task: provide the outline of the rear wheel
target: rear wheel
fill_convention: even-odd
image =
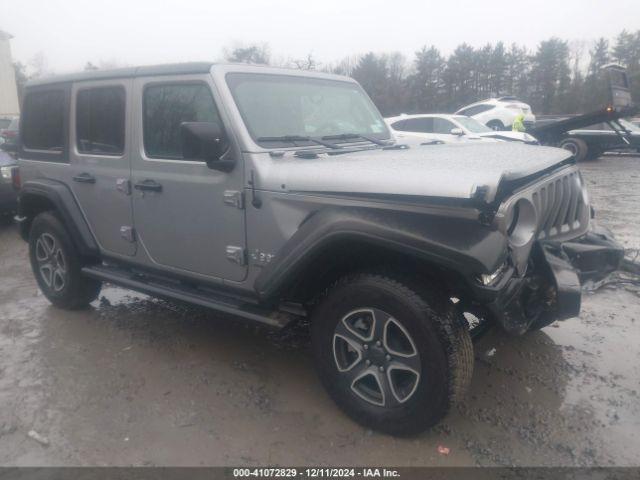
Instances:
[[[312,315],[312,341],[315,361],[321,381],[336,403],[351,417],[365,426],[391,434],[415,434],[437,423],[465,391],[473,372],[473,348],[467,327],[454,310],[447,297],[431,285],[420,285],[398,281],[388,276],[372,274],[356,274],[339,281],[321,301]]]
[[[77,309],[85,307],[98,297],[101,287],[101,282],[82,276],[81,269],[83,263],[67,231],[57,216],[50,212],[44,212],[34,218],[29,235],[29,252],[32,269],[40,289],[50,302],[58,307],[66,309]]]
[[[560,147],[571,152],[576,161],[580,162],[585,160],[589,151],[587,143],[583,140],[578,138],[567,138],[560,143]]]

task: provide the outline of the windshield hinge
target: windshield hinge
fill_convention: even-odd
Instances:
[[[246,261],[246,253],[244,247],[228,245],[226,248],[226,255],[227,259],[241,266],[245,266],[247,262]]]

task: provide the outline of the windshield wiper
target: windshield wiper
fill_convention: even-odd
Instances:
[[[324,140],[346,140],[360,138],[380,146],[385,146],[389,145],[388,141],[381,140],[365,135],[353,133],[344,133],[346,134],[329,135],[321,137],[323,141]]]
[[[286,142],[290,143],[299,142],[304,142],[302,141],[310,142],[327,147],[333,149],[338,149],[343,148],[333,143],[323,141],[325,138],[320,139],[307,136],[289,135],[282,136],[262,137],[257,138],[257,142]]]

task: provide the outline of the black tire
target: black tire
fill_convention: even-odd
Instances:
[[[339,281],[324,295],[313,312],[311,320],[311,334],[314,357],[320,379],[334,401],[354,420],[372,429],[395,435],[412,435],[423,431],[441,420],[466,390],[472,376],[474,360],[473,347],[467,325],[455,311],[448,298],[432,284],[403,281],[381,274],[360,273],[348,276]],[[371,317],[382,317],[382,330],[374,334],[366,351],[363,343],[358,358],[348,371],[340,372],[339,357],[340,344],[347,344],[340,336],[346,322],[354,315],[368,316],[371,309]],[[408,335],[409,341],[404,343],[405,353],[388,348],[392,334],[400,336]],[[416,369],[413,374],[405,371],[398,377],[406,384],[391,380],[400,361],[411,363]],[[382,345],[374,338],[384,333]],[[382,393],[383,387],[381,382],[385,382],[387,394]],[[377,384],[373,389],[364,383]],[[395,349],[403,342],[395,342]],[[410,355],[403,359],[398,355]],[[365,379],[358,384],[357,378]]]
[[[486,125],[493,130],[498,131],[505,131],[506,129],[505,125],[499,120],[491,120],[493,121],[489,121]]]
[[[83,262],[68,233],[62,223],[53,212],[45,212],[37,215],[33,220],[29,234],[29,255],[33,272],[40,289],[50,302],[57,307],[70,310],[75,310],[85,307],[99,296],[102,282],[85,277],[81,273]]]
[[[587,144],[584,140],[577,138],[568,138],[561,141],[560,148],[566,149],[572,153],[577,162],[584,161],[587,157],[589,149]]]

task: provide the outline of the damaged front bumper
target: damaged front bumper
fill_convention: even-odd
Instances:
[[[530,269],[524,277],[517,277],[513,268],[502,278],[500,284],[491,289],[484,289],[487,296],[493,298],[484,305],[489,314],[508,332],[516,335],[525,333],[533,324],[548,323],[577,316],[580,312],[581,298],[581,285],[588,281],[599,281],[620,267],[625,251],[614,239],[609,231],[601,227],[593,227],[584,235],[566,242],[543,241],[537,242],[532,253]]]

